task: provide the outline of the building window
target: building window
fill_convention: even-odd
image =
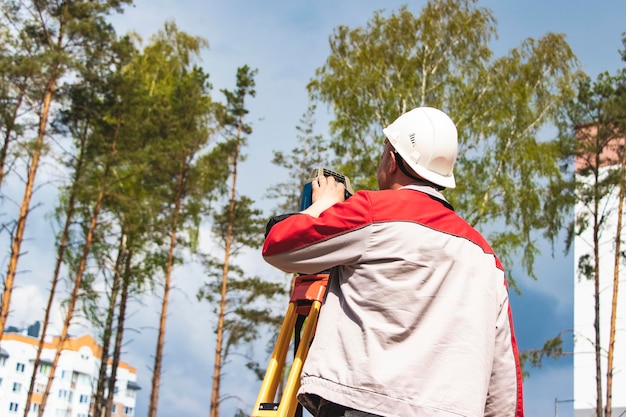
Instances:
[[[21,392],[22,387],[21,383],[14,382],[12,391],[17,393]]]
[[[74,371],[72,374],[72,383],[76,384],[87,385],[91,385],[91,377],[88,375],[84,373]]]
[[[24,373],[25,371],[25,364],[21,363],[17,363],[16,366],[16,371],[20,373]]]
[[[48,364],[40,364],[39,367],[39,373],[43,375],[49,375],[50,367],[50,365]]]
[[[124,407],[124,415],[133,415],[134,411],[133,407]]]
[[[80,394],[79,399],[79,403],[86,404],[88,404],[90,401],[90,395]]]
[[[81,374],[78,382],[84,385],[92,385],[93,378],[90,376],[86,374]]]
[[[37,383],[35,387],[35,393],[43,393],[45,390],[45,385],[41,383]]]
[[[37,413],[40,407],[40,403],[37,403],[33,402],[32,404],[31,402],[31,407],[30,409],[32,413]]]
[[[11,402],[9,405],[9,411],[15,413],[17,413],[19,408],[19,404],[14,402]]]
[[[112,409],[112,413],[115,414],[117,413],[117,405],[115,404],[113,404]]]
[[[61,389],[59,391],[59,397],[60,399],[64,399],[68,401],[71,401],[72,399],[72,392],[71,390]]]
[[[0,366],[5,366],[6,362],[6,357],[2,356],[0,358]]]
[[[55,415],[55,417],[68,417],[69,415],[68,411],[65,409],[57,409]]]

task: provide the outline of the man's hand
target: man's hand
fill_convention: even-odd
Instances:
[[[317,218],[322,212],[336,203],[344,201],[345,197],[345,186],[343,183],[337,182],[333,176],[327,177],[321,176],[317,178],[317,181],[312,181],[312,204],[301,213],[310,215]]]

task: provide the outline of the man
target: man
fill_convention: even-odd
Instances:
[[[485,239],[455,213],[440,191],[455,186],[453,171],[458,147],[456,127],[446,114],[434,108],[419,107],[402,115],[383,131],[386,137],[377,173],[380,191],[361,191],[344,201],[344,186],[330,177],[313,182],[313,204],[306,209],[271,225],[262,251],[267,262],[287,272],[310,273],[331,270],[328,291],[321,311],[316,333],[303,369],[298,399],[316,417],[354,416],[419,417],[519,417],[523,416],[522,381],[503,268]]]

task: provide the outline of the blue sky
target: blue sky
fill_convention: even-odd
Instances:
[[[337,25],[362,26],[372,17],[374,9],[394,10],[404,4],[417,14],[426,1],[369,0],[265,1],[239,0],[136,0],[135,5],[113,20],[119,32],[136,31],[146,39],[162,27],[165,20],[174,20],[180,29],[208,40],[210,47],[203,54],[201,64],[210,75],[216,100],[222,100],[219,88],[233,88],[237,68],[245,64],[258,69],[256,98],[250,101],[250,117],[254,130],[247,149],[248,158],[241,168],[240,192],[254,199],[267,211],[275,204],[265,199],[264,194],[268,187],[284,180],[286,173],[271,164],[272,150],[289,150],[296,145],[296,125],[309,104],[305,86],[328,55],[328,37]],[[528,37],[538,38],[548,32],[564,33],[586,72],[593,77],[605,70],[613,72],[624,66],[620,59],[621,35],[626,29],[626,2],[619,0],[595,2],[576,0],[542,0],[508,1],[486,0],[478,3],[492,9],[498,22],[498,40],[491,46],[498,57]],[[176,271],[167,332],[159,408],[159,417],[207,417],[209,406],[214,345],[212,335],[213,319],[210,306],[196,303],[195,294],[205,275],[200,268],[191,265]],[[518,341],[522,349],[540,346],[546,339],[564,331],[567,351],[572,347],[574,260],[571,255],[564,255],[560,244],[552,257],[548,246],[536,264],[537,282],[525,277],[518,268],[512,267],[523,292],[522,296],[512,294],[512,304]],[[526,415],[534,417],[554,416],[557,400],[560,417],[572,417],[572,358],[566,357],[556,361],[547,361],[541,369],[533,369],[525,384]],[[141,386],[135,416],[146,416],[150,391],[151,371],[158,320],[158,298],[146,298],[132,309],[130,322],[134,332],[129,331],[124,359],[137,367]],[[233,359],[226,369],[222,393],[233,396],[222,404],[222,416],[233,416],[236,406],[248,411],[256,398],[259,383]],[[15,318],[9,324],[21,324],[40,318],[38,311],[20,308],[20,301],[43,299],[25,280],[14,294]],[[282,274],[264,264],[259,253],[249,253],[241,261],[252,273],[279,278]],[[50,250],[27,240],[25,257],[46,259]],[[29,222],[30,236],[35,236],[38,230],[50,229],[49,220],[40,215]],[[51,212],[52,205],[38,209],[38,213]],[[27,275],[39,275],[36,266]],[[45,270],[42,275],[45,280],[50,274]],[[265,346],[260,346],[256,350],[263,353]]]

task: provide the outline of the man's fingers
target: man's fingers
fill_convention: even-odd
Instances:
[[[331,180],[334,182],[334,178],[333,177],[329,177],[322,176],[318,177],[318,183],[321,185],[329,184]]]

